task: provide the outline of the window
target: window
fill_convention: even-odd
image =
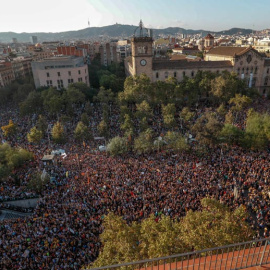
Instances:
[[[269,73],[269,67],[266,72],[268,75]]]
[[[85,68],[85,72],[86,74],[86,70]]]
[[[60,72],[57,72],[57,75],[60,76]]]
[[[219,74],[219,70],[218,71],[217,69],[216,74]]]
[[[194,77],[194,71],[191,72],[191,77]]]
[[[177,72],[174,72],[174,78],[178,77],[177,76]]]
[[[168,72],[165,72],[164,76],[165,74],[165,79],[168,79]]]
[[[159,76],[159,73],[157,71],[156,73],[156,77],[158,80]]]
[[[184,70],[183,72],[183,76],[187,75],[186,74]]]
[[[85,76],[85,83],[87,83],[87,80],[88,76]]]
[[[254,74],[257,74],[258,68],[256,66],[255,69]]]
[[[69,85],[71,83],[73,83],[73,79],[68,79],[68,81]]]
[[[268,77],[265,77],[264,85],[266,86],[268,83]]]
[[[78,82],[82,82],[82,78],[78,78]]]
[[[68,75],[71,76],[71,71],[68,71]]]
[[[246,74],[250,73],[249,72],[249,68],[247,66],[246,70]]]
[[[47,77],[50,77],[50,75],[47,71],[46,75],[47,73]]]
[[[81,74],[81,70],[78,70],[78,74],[80,75]]]

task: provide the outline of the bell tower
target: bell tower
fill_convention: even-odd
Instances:
[[[146,29],[143,25],[142,20],[140,20],[140,22],[139,26],[135,29],[133,38],[131,39],[132,57],[132,61],[133,71],[134,75],[139,75],[143,73],[145,73],[152,81],[152,70],[153,54],[152,50],[153,40],[151,34],[151,30]]]

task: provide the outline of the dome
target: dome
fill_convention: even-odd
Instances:
[[[40,43],[36,43],[38,44],[35,44],[36,49],[37,48],[41,48],[41,44]]]

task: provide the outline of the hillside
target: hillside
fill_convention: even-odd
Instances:
[[[29,42],[32,35],[37,36],[39,42],[48,41],[64,40],[77,39],[83,39],[94,38],[102,35],[105,36],[120,38],[123,37],[123,38],[130,37],[134,34],[134,31],[137,26],[131,25],[127,25],[116,24],[102,27],[92,27],[75,31],[71,31],[54,33],[50,32],[46,33],[42,32],[30,33],[0,32],[0,42],[11,42],[12,38],[17,38],[18,42]],[[163,29],[153,29],[154,35],[168,35],[183,34],[194,34],[201,33],[205,35],[210,32],[210,33],[219,35],[223,34],[231,35],[239,33],[248,34],[253,31],[250,29],[234,28],[227,30],[216,32],[204,30],[197,30],[187,29],[176,27],[170,27]]]

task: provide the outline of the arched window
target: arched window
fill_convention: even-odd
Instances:
[[[255,69],[254,74],[257,74],[258,68],[256,66]]]
[[[249,72],[249,68],[247,66],[246,70],[246,74],[250,73]]]

